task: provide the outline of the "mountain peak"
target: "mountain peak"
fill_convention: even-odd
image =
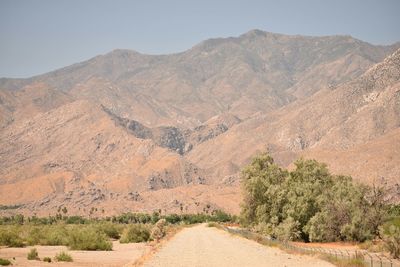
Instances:
[[[242,36],[265,36],[268,32],[260,30],[261,29],[253,29],[251,30],[250,30],[247,32],[241,35]]]

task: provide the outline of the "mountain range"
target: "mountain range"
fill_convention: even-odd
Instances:
[[[370,184],[385,184],[398,198],[400,187],[400,43],[387,46],[376,46],[348,36],[334,36],[314,37],[271,33],[258,30],[253,30],[237,37],[209,39],[181,53],[166,55],[146,55],[130,50],[116,50],[70,66],[41,75],[25,79],[0,78],[0,204],[21,206],[15,211],[20,213],[46,215],[56,213],[60,207],[67,207],[70,214],[110,215],[128,211],[203,212],[219,209],[238,213],[240,201],[240,169],[259,153],[267,150],[281,166],[290,168],[298,157],[313,158],[327,163],[333,173],[351,175],[358,182]],[[4,210],[9,213],[16,210]]]

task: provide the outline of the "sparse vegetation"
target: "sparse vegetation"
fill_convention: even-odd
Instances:
[[[37,249],[36,248],[32,248],[27,255],[27,259],[30,260],[40,260],[40,259],[38,255]]]
[[[71,255],[70,255],[66,252],[63,251],[61,252],[57,254],[56,253],[55,259],[56,261],[71,262],[73,261],[73,259]]]
[[[120,238],[120,243],[132,243],[145,242],[149,241],[150,237],[150,232],[148,226],[141,224],[135,224],[127,227],[123,233],[121,239]]]
[[[326,255],[322,258],[332,263],[336,266],[341,267],[367,267],[367,266],[363,258],[361,257],[357,257],[348,259],[342,258],[338,258],[334,256],[330,255],[331,256]]]
[[[17,209],[21,207],[23,205],[0,205],[0,210],[4,210]]]
[[[359,245],[359,248],[362,249],[375,253],[384,252],[386,248],[385,247],[385,243],[382,241],[384,240],[367,240]]]
[[[51,263],[52,261],[50,257],[44,257],[43,260],[45,262]]]
[[[165,229],[166,225],[182,224],[190,224],[208,222],[223,222],[236,219],[223,211],[215,210],[207,214],[179,214],[160,215],[161,211],[157,211],[151,214],[139,213],[127,213],[117,216],[102,218],[86,218],[79,216],[62,216],[59,212],[56,216],[42,217],[38,217],[34,216],[30,217],[18,216],[0,217],[0,245],[12,247],[22,247],[26,245],[50,245],[48,246],[60,245],[67,246],[72,249],[83,250],[112,250],[112,244],[109,239],[120,239],[121,243],[136,242],[145,242],[151,239],[151,230],[154,230],[152,238],[157,240],[161,238],[165,235]],[[152,227],[153,222],[156,223],[162,221],[163,226],[157,234],[155,230],[159,225],[156,227]],[[63,208],[59,208],[61,213]]]

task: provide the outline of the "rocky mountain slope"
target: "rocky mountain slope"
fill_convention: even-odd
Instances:
[[[281,165],[287,166],[299,156],[313,157],[327,162],[335,171],[352,175],[361,181],[368,182],[385,179],[392,185],[399,183],[399,170],[400,82],[399,44],[388,46],[374,46],[347,36],[308,37],[283,35],[254,30],[237,37],[207,40],[182,53],[158,56],[143,55],[129,50],[117,50],[65,68],[27,79],[0,79],[0,204],[23,204],[19,212],[46,214],[56,212],[60,206],[66,206],[72,213],[87,214],[96,212],[100,215],[129,211],[163,209],[167,212],[204,211],[220,208],[233,212],[237,212],[240,196],[237,173],[259,151],[269,150]]]
[[[217,171],[217,176],[223,165],[227,166],[234,165],[240,166],[247,162],[251,156],[260,151],[268,149],[282,165],[289,165],[293,160],[301,155],[311,155],[316,158],[320,158],[331,165],[337,166],[337,162],[344,162],[339,157],[348,153],[355,155],[354,151],[358,151],[358,156],[353,158],[346,164],[340,167],[340,171],[352,175],[362,181],[370,181],[374,178],[385,178],[393,184],[399,183],[400,170],[398,166],[400,159],[397,149],[400,145],[397,137],[400,124],[400,78],[399,74],[400,66],[400,49],[382,62],[372,67],[360,77],[335,88],[321,91],[304,101],[298,101],[266,115],[245,121],[224,135],[213,140],[214,145],[201,145],[189,154],[188,158],[194,163],[203,168]],[[369,177],[372,173],[364,170],[370,170],[371,164],[378,165],[382,163],[379,168],[374,171],[375,177]],[[368,150],[370,161],[365,160],[367,151],[367,147],[375,147],[375,151]],[[378,149],[376,143],[387,145]],[[389,154],[384,155],[381,150],[387,150]],[[356,170],[349,166],[360,165]],[[332,155],[322,157],[322,152]],[[228,143],[237,144],[231,147]],[[379,177],[375,175],[380,172]]]

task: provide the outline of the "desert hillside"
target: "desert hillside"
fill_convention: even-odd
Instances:
[[[129,50],[118,50],[45,74],[25,79],[0,78],[0,205],[21,205],[17,212],[46,215],[56,212],[60,206],[66,206],[71,213],[84,214],[91,210],[99,216],[129,211],[150,211],[161,209],[167,212],[193,212],[217,209],[238,212],[240,199],[239,171],[257,153],[268,150],[280,165],[287,167],[300,156],[311,157],[327,163],[334,172],[348,174],[365,183],[388,183],[393,189],[393,194],[399,194],[400,170],[400,43],[389,46],[375,46],[348,36],[327,36],[323,37],[293,36],[253,30],[237,37],[209,39],[184,52],[170,55],[145,55]]]

